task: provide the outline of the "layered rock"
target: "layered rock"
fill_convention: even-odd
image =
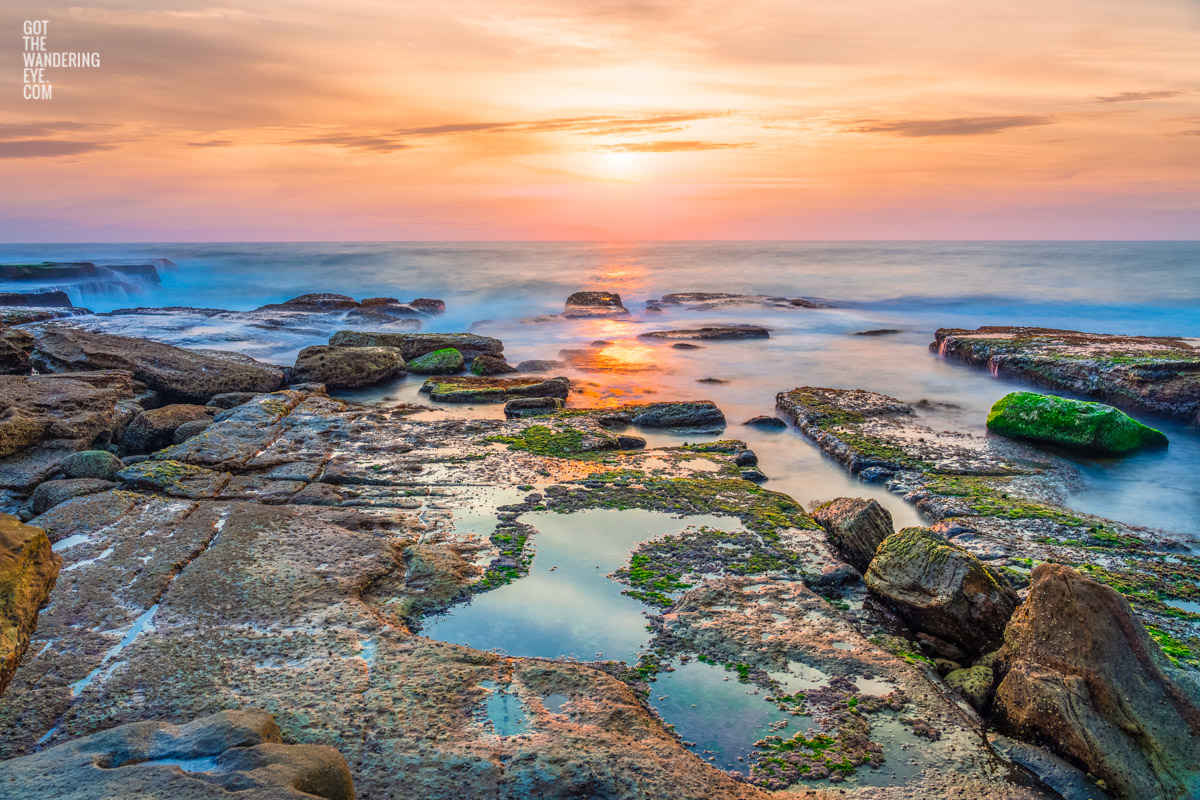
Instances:
[[[7,686],[28,646],[31,635],[37,626],[39,609],[46,601],[57,579],[62,559],[51,550],[51,544],[44,529],[21,524],[16,518],[6,514],[0,514],[0,694]],[[0,789],[4,781],[0,778]]]
[[[582,291],[574,293],[567,298],[562,316],[566,318],[584,318],[626,316],[630,313],[623,305],[620,295],[614,292],[600,291]]]
[[[770,338],[769,330],[765,327],[745,324],[738,325],[706,326],[694,329],[687,329],[656,331],[640,334],[638,338],[644,339],[680,341],[733,340]]]
[[[384,347],[340,347],[320,345],[306,348],[299,353],[293,371],[293,381],[299,382],[321,383],[330,388],[357,388],[374,384],[406,374],[406,364],[402,353],[398,348]]]
[[[595,417],[599,424],[608,427],[631,425],[648,428],[690,428],[719,429],[725,427],[726,421],[723,413],[712,401],[687,401],[683,402],[664,402],[637,404],[626,404],[605,409],[595,412]]]
[[[122,369],[151,388],[177,397],[205,401],[216,394],[241,391],[274,391],[283,383],[282,369],[238,354],[184,349],[151,341],[90,332],[62,327],[44,327],[36,333],[36,344],[30,361],[40,372],[67,373]]]
[[[330,338],[329,344],[335,346],[374,347],[394,347],[401,351],[403,358],[407,361],[435,351],[450,348],[458,350],[466,361],[470,362],[480,355],[502,357],[504,343],[494,338],[467,333],[423,334],[366,332],[345,330],[339,331]]]
[[[44,800],[89,800],[100,797],[135,797],[145,800],[219,800],[232,794],[250,800],[355,800],[353,781],[346,761],[333,747],[309,744],[283,744],[280,729],[269,712],[258,710],[221,711],[180,725],[161,721],[134,722],[90,735],[25,757],[0,762],[0,788],[16,797],[38,797]]]
[[[990,431],[1005,436],[1055,444],[1070,448],[1110,455],[1121,455],[1140,449],[1168,446],[1167,437],[1157,430],[1144,425],[1111,406],[1028,392],[1013,392],[1003,397],[993,405],[987,418],[987,426]]]
[[[943,357],[990,369],[996,375],[1020,378],[1074,394],[1088,396],[1130,411],[1158,414],[1193,421],[1200,412],[1200,348],[1182,338],[1113,335],[1031,327],[991,326],[972,330],[939,328],[929,348]]]
[[[684,292],[668,294],[656,301],[648,301],[648,305],[660,306],[667,305],[705,311],[752,306],[771,308],[829,308],[827,304],[804,298],[789,298],[785,297],[714,292]]]
[[[1020,736],[1033,738],[1082,765],[1108,785],[1116,797],[1132,800],[1182,800],[1200,793],[1200,706],[1171,676],[1171,666],[1132,611],[1128,602],[1117,592],[1063,565],[1044,563],[1035,568],[1029,597],[1011,621],[996,663],[1002,676],[995,698],[996,718],[1005,729]]]
[[[470,376],[429,378],[419,390],[435,401],[453,403],[470,403],[474,402],[501,403],[516,398],[554,398],[565,400],[570,390],[570,380],[564,377],[546,379],[536,378],[499,378]]]
[[[895,532],[891,514],[876,501],[859,498],[838,498],[815,509],[812,513],[813,517],[827,532],[829,540],[839,554],[860,572],[866,571],[879,545]]]
[[[132,453],[149,453],[173,444],[176,430],[184,424],[198,421],[209,422],[213,410],[206,406],[187,404],[172,404],[142,412],[135,417],[126,430],[123,439],[125,447]]]
[[[0,331],[0,374],[28,374],[30,370],[30,356],[34,346],[34,339],[28,332],[17,328],[3,327]]]
[[[994,650],[1002,643],[1005,626],[1019,603],[1016,593],[1001,574],[994,571],[963,549],[950,544],[925,527],[904,529],[884,540],[879,546],[864,577],[868,587],[893,607],[913,628],[947,641],[975,656]]]

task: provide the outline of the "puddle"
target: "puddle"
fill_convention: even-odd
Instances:
[[[543,705],[548,712],[554,714],[558,714],[563,713],[560,708],[570,699],[567,695],[559,693],[553,693],[542,699]]]
[[[218,768],[216,755],[210,757],[201,757],[188,759],[170,758],[157,759],[143,762],[137,762],[137,764],[166,765],[178,766],[183,772],[207,772]],[[130,764],[121,766],[134,766]]]
[[[651,704],[685,742],[694,742],[690,749],[707,762],[721,769],[748,773],[755,742],[772,733],[772,726],[786,721],[794,725],[798,719],[765,700],[766,692],[754,685],[737,681],[736,675],[721,666],[692,660],[685,663],[673,662],[674,672],[660,672],[651,687]],[[785,726],[779,735],[791,735]]]
[[[497,736],[514,736],[530,733],[532,728],[531,719],[532,715],[515,691],[509,685],[499,686],[492,681],[484,681],[480,685],[489,692],[484,704],[485,723]]]
[[[76,697],[91,684],[109,663],[127,647],[134,642],[143,631],[154,629],[152,620],[160,605],[156,603],[137,618],[130,629],[120,641],[107,651],[100,664],[82,679],[70,685],[72,697]]]
[[[58,553],[75,546],[90,541],[90,536],[83,534],[74,534],[52,544],[52,551]]]
[[[627,563],[632,550],[641,542],[681,531],[692,525],[727,529],[741,521],[710,515],[675,518],[666,514],[642,510],[591,510],[567,514],[535,511],[520,518],[539,531],[529,539],[536,552],[528,575],[507,585],[473,597],[471,601],[423,622],[421,633],[431,638],[519,656],[636,662],[649,637],[644,612],[648,609],[639,601],[621,594],[624,587],[606,576]]]
[[[106,558],[114,552],[114,547],[110,546],[96,556],[72,564],[61,569],[64,573],[90,565]]]
[[[1163,602],[1172,607],[1188,612],[1200,614],[1200,602],[1174,599],[1164,599]]]
[[[826,686],[831,679],[831,675],[818,668],[796,661],[789,661],[786,671],[768,672],[768,677],[779,682],[790,695],[798,692],[809,691]]]

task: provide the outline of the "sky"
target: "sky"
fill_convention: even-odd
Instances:
[[[199,2],[7,0],[0,13],[0,242],[382,240],[907,239],[1200,239],[1200,0],[839,0],[439,0],[274,0]],[[99,68],[46,68],[51,100],[24,99],[24,20],[47,20],[47,50],[100,53]]]

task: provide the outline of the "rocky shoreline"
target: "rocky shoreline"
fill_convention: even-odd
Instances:
[[[445,309],[438,301],[308,295],[250,312],[153,308],[7,327],[0,421],[0,557],[0,620],[5,626],[0,712],[0,791],[79,799],[98,788],[153,797],[214,798],[237,786],[249,797],[401,798],[537,797],[672,798],[1186,798],[1198,784],[1200,616],[1178,604],[1200,601],[1200,559],[1166,535],[1070,510],[1063,502],[1079,478],[1069,460],[1026,443],[928,428],[919,409],[876,392],[802,387],[779,394],[777,411],[850,473],[884,485],[916,506],[930,527],[897,530],[876,502],[844,497],[809,510],[766,485],[754,450],[727,435],[720,406],[707,400],[578,406],[570,377],[509,371],[502,340],[471,333],[419,333],[420,322]],[[634,661],[511,656],[423,635],[432,620],[558,567],[538,560],[541,514],[619,527],[632,511],[678,521],[677,530],[636,544],[609,578],[645,610],[644,639]],[[291,367],[195,346],[201,320],[220,320],[235,337],[259,329],[320,331],[329,344],[305,346]],[[687,738],[719,721],[669,696],[714,698],[731,689],[726,715],[767,719],[770,728],[733,757]],[[379,384],[409,374],[429,375],[419,395],[450,413],[404,403],[366,404],[331,396],[330,389]],[[1185,372],[1108,372],[1141,395],[1186,411]],[[658,305],[820,309],[812,300],[682,292]],[[615,292],[581,292],[568,299],[564,317],[602,320],[630,314]],[[766,328],[708,326],[649,332],[649,340],[769,338]],[[966,351],[961,332],[937,332],[947,356]],[[686,431],[687,444],[648,446],[660,430]],[[494,404],[496,414],[455,416],[455,408]]]

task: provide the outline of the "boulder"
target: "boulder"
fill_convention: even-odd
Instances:
[[[516,366],[516,371],[520,373],[547,373],[560,370],[567,366],[565,362],[559,360],[537,359],[519,362]]]
[[[30,637],[37,625],[38,610],[45,602],[56,581],[62,561],[61,557],[54,553],[46,533],[43,529],[23,524],[15,517],[0,513],[0,694],[4,690],[15,671],[29,643]],[[5,789],[4,781],[0,777],[0,791]],[[40,796],[36,791],[26,796]]]
[[[234,392],[220,394],[213,396],[206,404],[208,407],[223,410],[230,409],[248,402],[263,393],[255,392]]]
[[[96,798],[137,798],[141,800],[219,800],[234,796],[248,800],[354,800],[353,781],[346,761],[333,747],[311,744],[282,744],[281,732],[270,713],[259,710],[226,710],[181,725],[160,721],[136,722],[111,728],[26,756],[0,762],[0,787],[8,796],[61,800],[92,800]]]
[[[506,374],[512,373],[518,371],[501,358],[497,358],[492,356],[480,356],[473,361],[470,370],[472,374],[482,376],[488,376]]]
[[[370,385],[404,375],[406,371],[405,361],[400,350],[392,347],[341,347],[321,345],[304,348],[298,355],[293,372],[293,381],[300,383],[311,382],[322,383],[331,388],[356,388]]]
[[[237,354],[183,349],[152,341],[64,328],[43,328],[36,337],[36,344],[31,356],[31,363],[39,372],[68,373],[102,370],[124,370],[151,388],[179,397],[206,401],[216,394],[245,391],[268,392],[279,388],[283,381],[283,369]]]
[[[1159,431],[1138,422],[1114,407],[1102,404],[1022,391],[1007,394],[993,405],[987,419],[987,430],[1003,436],[1049,443],[1080,450],[1109,455],[1119,455],[1145,448],[1168,446],[1167,437]]]
[[[282,303],[265,305],[254,311],[270,311],[283,310],[307,312],[322,312],[357,308],[360,304],[351,297],[345,295],[328,293],[310,293],[293,298]]]
[[[204,432],[213,422],[212,418],[206,419],[198,419],[182,423],[174,432],[172,439],[173,444],[180,444],[185,441]]]
[[[60,468],[67,479],[96,479],[111,480],[115,473],[121,469],[123,465],[120,459],[112,453],[104,450],[88,450],[75,453],[68,456],[61,462]]]
[[[580,318],[622,316],[628,315],[628,310],[624,307],[620,295],[614,292],[598,291],[584,291],[574,293],[567,298],[563,316],[569,318]]]
[[[786,429],[787,423],[783,420],[777,417],[764,415],[760,415],[746,420],[743,424],[747,426],[755,427],[766,430],[781,430]]]
[[[661,340],[735,340],[769,338],[769,330],[763,326],[740,325],[706,326],[695,329],[687,329],[660,331],[656,331],[640,334],[638,338]]]
[[[153,452],[174,443],[174,432],[184,423],[199,420],[209,421],[211,409],[205,406],[182,404],[172,404],[161,408],[145,411],[138,415],[128,427],[124,436],[124,444],[127,449],[134,452]]]
[[[468,333],[401,333],[367,332],[343,330],[336,333],[329,340],[329,345],[340,346],[373,347],[394,347],[400,349],[403,357],[407,361],[441,349],[452,348],[460,352],[465,361],[469,362],[482,355],[502,357],[504,343],[494,338]]]
[[[821,506],[812,512],[813,518],[826,530],[828,540],[843,558],[861,572],[865,572],[873,559],[879,545],[894,533],[893,521],[890,513],[876,501],[859,498],[839,498]]]
[[[910,527],[890,536],[880,544],[865,575],[868,588],[892,606],[915,629],[949,641],[974,656],[996,649],[1002,641],[1004,628],[1019,602],[1017,595],[1002,576],[964,550],[948,543],[926,528]]]
[[[504,409],[505,418],[512,419],[546,414],[564,408],[564,400],[553,397],[524,397],[507,400]]]
[[[648,428],[723,428],[726,423],[725,417],[718,407],[710,401],[687,401],[638,404],[629,404],[605,410],[598,418],[599,424],[609,427],[624,425],[635,425]]]
[[[408,365],[409,371],[415,374],[436,375],[453,375],[463,371],[465,364],[463,356],[459,351],[453,348],[446,348],[419,356],[411,360]]]
[[[34,346],[34,337],[26,331],[10,327],[2,327],[0,331],[0,374],[28,374],[30,370],[30,355]]]
[[[542,380],[537,378],[494,378],[465,376],[444,379],[429,378],[419,391],[429,394],[434,401],[457,403],[488,402],[506,402],[514,398],[554,398],[565,400],[570,390],[570,382],[565,376]]]
[[[116,488],[119,484],[111,480],[96,478],[67,478],[69,479],[47,481],[38,485],[30,497],[30,508],[34,514],[39,515],[70,499]],[[124,463],[119,462],[123,469]]]
[[[963,668],[952,670],[943,677],[947,686],[957,691],[975,708],[980,711],[985,710],[993,697],[995,684],[994,674],[992,668],[988,666],[981,665],[968,668]]]
[[[416,298],[408,303],[409,306],[423,313],[431,315],[439,315],[445,312],[446,308],[445,302],[439,299],[423,298]]]
[[[996,665],[1001,678],[992,708],[999,728],[1015,736],[1039,741],[1104,781],[1116,796],[1130,800],[1146,798],[1178,800],[1200,796],[1200,706],[1172,678],[1170,664],[1121,594],[1063,565],[1043,562],[1034,569],[1030,595],[1009,624]]]

